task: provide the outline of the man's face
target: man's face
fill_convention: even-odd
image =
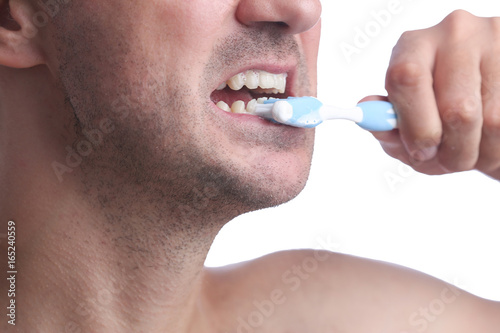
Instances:
[[[226,193],[226,201],[244,202],[243,210],[259,208],[284,202],[299,194],[308,176],[313,145],[314,131],[278,125],[251,115],[226,112],[215,105],[224,100],[230,107],[235,100],[247,102],[268,92],[244,87],[238,91],[227,87],[221,91],[216,89],[235,75],[254,70],[265,78],[266,73],[287,75],[286,91],[280,97],[316,94],[316,59],[319,40],[319,23],[305,35],[289,35],[293,22],[287,27],[281,23],[262,22],[265,10],[248,6],[242,11],[242,0],[153,0],[149,1],[111,0],[104,1],[70,0],[54,19],[54,25],[47,30],[53,41],[48,52],[49,67],[59,81],[76,116],[82,133],[97,128],[102,120],[112,120],[115,129],[105,139],[102,145],[83,161],[82,168],[89,184],[109,184],[110,171],[117,183],[136,183],[160,196],[186,198],[195,186],[202,190],[204,185],[217,186],[217,194]],[[295,6],[280,0],[280,7]]]

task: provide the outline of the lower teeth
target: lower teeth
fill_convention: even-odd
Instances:
[[[254,114],[255,113],[255,109],[257,104],[263,104],[269,98],[264,97],[262,98],[256,99],[252,99],[252,100],[248,102],[246,106],[244,102],[240,100],[234,102],[231,107],[226,103],[222,101],[220,101],[215,105],[222,110],[227,112],[238,113]]]
[[[236,101],[232,104],[231,111],[234,113],[246,113],[245,103],[243,101],[239,100],[240,101]]]
[[[222,110],[227,112],[231,112],[231,108],[228,105],[228,104],[222,101],[220,101],[215,105]]]

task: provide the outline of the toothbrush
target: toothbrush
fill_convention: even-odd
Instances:
[[[344,119],[353,121],[358,124],[361,128],[371,131],[389,131],[397,128],[397,118],[391,103],[384,101],[368,101],[359,103],[355,108],[341,108],[325,105],[317,99],[313,97],[290,97],[286,99],[271,99],[263,102],[263,104],[257,104],[254,113],[255,115],[284,124],[296,127],[311,128],[315,127],[326,120],[333,119]]]

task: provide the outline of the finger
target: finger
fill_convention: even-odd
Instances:
[[[497,59],[496,55],[500,54],[500,47],[497,46],[496,48],[485,52],[485,57],[481,63],[482,81],[483,122],[483,126],[482,137],[480,147],[480,157],[476,166],[477,169],[491,176],[496,172],[496,174],[500,173],[500,64]],[[496,35],[500,35],[499,30]]]
[[[384,151],[390,156],[410,166],[417,171],[432,175],[437,175],[447,173],[447,171],[440,166],[437,158],[424,162],[413,159],[408,153],[401,139],[398,129],[390,131],[381,131],[371,132],[374,137],[379,141]],[[388,101],[388,97],[373,95],[362,98],[359,103],[367,101],[380,100]]]
[[[387,141],[380,141],[382,147],[387,154],[392,157],[399,160],[405,164],[411,167],[416,171],[430,175],[441,175],[449,172],[442,167],[438,160],[438,158],[436,157],[428,161],[418,161],[411,157],[408,153],[403,143],[400,139],[391,138]]]
[[[415,31],[404,33],[393,52],[386,78],[386,88],[389,94],[390,101],[394,104],[398,117],[398,125],[401,138],[409,155],[416,161],[425,161],[430,160],[436,156],[442,133],[441,122],[433,89],[433,72],[435,51],[434,38],[428,31]]]
[[[450,36],[447,43],[436,56],[436,69],[434,75],[434,87],[438,108],[441,116],[443,132],[442,140],[438,154],[439,163],[450,172],[470,170],[474,168],[478,160],[482,129],[482,108],[480,60],[481,56],[479,52],[471,52],[470,49],[474,42],[463,43],[466,32],[458,29],[459,41],[453,40],[453,35]],[[478,38],[469,35],[469,38]]]
[[[443,169],[438,167],[433,159],[433,163],[429,162],[423,162],[419,160],[415,160],[412,156],[409,155],[404,144],[403,144],[398,128],[391,131],[372,131],[371,133],[380,143],[384,151],[390,156],[399,160],[415,169],[415,170],[429,174],[441,174],[446,172]],[[367,101],[382,100],[387,102],[388,98],[383,96],[371,95],[373,96],[368,96],[359,101],[359,103]]]
[[[358,102],[358,104],[362,102],[371,101],[388,101],[388,98],[384,96],[376,95],[371,95],[363,98]]]

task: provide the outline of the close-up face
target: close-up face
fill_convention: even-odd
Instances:
[[[197,184],[214,184],[236,200],[247,202],[252,209],[284,202],[298,194],[305,184],[309,171],[315,131],[275,124],[244,112],[247,105],[256,98],[316,95],[316,61],[320,29],[318,21],[321,9],[318,1],[159,0],[143,1],[121,0],[72,0],[65,4],[42,33],[49,70],[63,90],[67,102],[77,119],[80,134],[96,129],[102,121],[112,121],[114,130],[104,140],[103,144],[81,166],[90,187],[112,175],[118,184],[128,182],[140,184],[162,196],[185,196]],[[232,112],[228,111],[235,101]]]

